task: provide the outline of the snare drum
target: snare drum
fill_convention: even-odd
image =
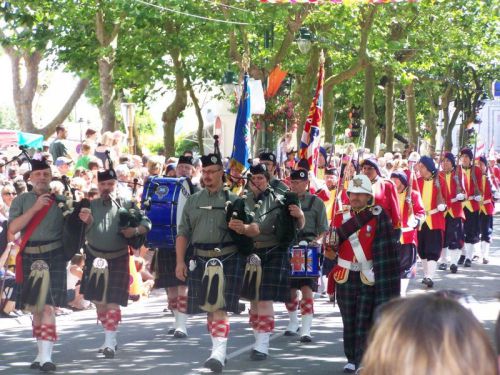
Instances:
[[[307,245],[309,246],[295,246],[290,249],[290,259],[291,265],[290,278],[302,278],[319,277],[320,275],[319,258],[321,250],[320,246]]]
[[[184,177],[180,178],[160,177],[153,176],[148,178],[144,186],[142,198],[142,208],[152,223],[152,228],[147,237],[146,245],[152,248],[167,249],[175,252],[175,246],[177,231],[177,226],[180,222],[183,209],[188,196],[192,194],[193,189],[189,179]]]

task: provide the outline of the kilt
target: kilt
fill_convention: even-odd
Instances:
[[[26,303],[22,299],[22,295],[23,287],[26,287],[30,272],[32,263],[37,260],[43,260],[48,264],[50,276],[50,285],[45,304],[63,308],[66,304],[67,286],[67,276],[66,263],[63,246],[54,250],[40,254],[31,254],[23,253],[23,284],[17,288],[16,303],[16,308],[24,311]]]
[[[300,289],[303,287],[309,287],[313,292],[317,292],[318,288],[318,279],[317,277],[305,278],[292,278],[291,276],[290,281],[290,288],[296,289]]]
[[[443,247],[451,250],[460,249],[463,247],[464,241],[464,237],[463,220],[460,218],[454,218],[447,214],[446,217],[446,223],[444,239],[444,243]]]
[[[431,260],[438,261],[442,250],[443,238],[443,231],[439,229],[431,230],[425,222],[422,226],[421,230],[418,231],[418,254],[421,259]]]
[[[225,306],[222,310],[235,313],[239,313],[239,301],[244,270],[244,259],[240,253],[236,252],[223,256],[217,258],[221,260],[223,265],[224,279],[225,283],[224,294]],[[188,270],[187,284],[188,286],[188,303],[187,314],[194,314],[207,313],[200,308],[200,297],[202,280],[206,262],[212,258],[195,256],[197,267],[192,271]]]
[[[290,283],[290,268],[291,266],[288,249],[285,247],[275,247],[271,248],[258,249],[255,252],[261,260],[262,270],[262,279],[259,294],[259,300],[262,301],[287,302],[291,302]]]
[[[127,307],[129,295],[129,287],[131,282],[130,278],[129,261],[129,254],[125,254],[125,255],[112,259],[107,260],[109,276],[106,297],[106,304],[116,304]],[[86,251],[86,257],[82,281],[80,292],[86,300],[91,300],[91,290],[92,286],[88,284],[93,262],[95,258],[90,252]]]
[[[155,264],[154,270],[155,274],[155,281],[154,288],[166,288],[187,285],[187,283],[178,279],[175,275],[176,261],[176,254],[175,249],[170,249],[160,248],[155,251],[153,263]]]
[[[471,212],[467,209],[464,209],[465,216],[464,229],[464,240],[466,243],[473,244],[479,242],[480,227],[479,224],[479,211]]]
[[[400,279],[414,279],[416,276],[416,269],[417,253],[415,244],[410,243],[408,244],[398,244],[399,249],[400,265]]]
[[[493,217],[492,215],[488,215],[481,212],[479,216],[480,232],[480,240],[489,243],[493,229]]]
[[[336,283],[336,296],[342,319],[343,325],[343,335],[344,351],[349,363],[353,363],[358,367],[361,361],[366,345],[367,336],[372,325],[373,315],[375,308],[375,290],[374,286],[369,286],[362,283],[360,277],[360,272],[350,271],[347,282],[340,284]]]

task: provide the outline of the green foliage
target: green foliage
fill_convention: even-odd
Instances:
[[[197,142],[181,137],[177,137],[175,144],[175,155],[179,155],[183,153],[186,150],[191,150],[194,152],[199,152],[199,147]]]
[[[19,130],[19,127],[17,121],[15,112],[13,108],[5,106],[0,106],[0,128],[4,129],[8,129]]]

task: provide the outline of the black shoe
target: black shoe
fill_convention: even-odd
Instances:
[[[221,373],[224,366],[221,362],[214,358],[210,358],[204,363],[204,367],[209,368],[212,372],[217,373]]]
[[[461,255],[459,259],[457,264],[459,265],[463,265],[465,260],[465,255]]]
[[[104,350],[104,348],[99,348],[98,351],[99,354],[102,354]],[[118,348],[116,344],[115,348],[115,352],[116,352]]]
[[[447,269],[447,264],[445,263],[441,263],[438,268],[439,270],[446,271]]]
[[[297,336],[299,331],[299,328],[296,328],[298,329],[294,332],[289,330],[287,330],[284,332],[284,336]]]
[[[111,349],[113,348],[106,347],[105,349],[104,347],[102,354],[103,352],[104,357],[108,359],[113,359],[115,355],[115,350]]]
[[[308,343],[312,342],[312,337],[308,335],[305,335],[301,336],[299,341],[302,343]]]
[[[479,256],[475,255],[474,255],[472,259],[473,262],[475,262],[479,260]]]
[[[175,330],[174,335],[175,338],[186,338],[187,336],[187,334],[178,330]]]
[[[238,306],[238,312],[234,314],[239,315],[246,310],[246,305],[243,303],[239,303]]]
[[[172,335],[175,333],[175,328],[173,327],[169,327],[171,328],[168,328],[167,334]]]
[[[489,260],[488,259],[484,259],[483,257],[483,264],[489,264]]]
[[[472,263],[470,259],[466,259],[464,263],[464,267],[471,267]]]
[[[267,354],[260,352],[256,350],[252,350],[251,354],[250,359],[254,361],[261,361],[267,359]]]
[[[29,367],[29,368],[33,370],[40,369],[40,363],[38,361],[34,361],[36,362],[31,363]]]
[[[432,280],[429,278],[424,278],[422,281],[422,283],[428,287],[428,288],[432,288],[434,284]]]
[[[454,274],[457,273],[458,269],[457,265],[453,264],[450,267],[451,274],[452,273]]]
[[[52,372],[56,371],[56,367],[54,363],[50,362],[46,362],[40,367],[40,371],[45,372]]]

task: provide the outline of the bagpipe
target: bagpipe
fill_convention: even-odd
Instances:
[[[134,179],[132,195],[131,207],[128,208],[122,205],[121,199],[111,199],[118,206],[119,225],[120,229],[131,228],[137,228],[140,224],[144,216],[144,212],[137,207],[136,198],[138,179]],[[126,239],[129,246],[134,249],[140,249],[146,242],[146,234],[142,234],[132,237]],[[105,153],[108,161],[110,171],[113,170],[113,162],[110,156],[110,151],[106,149]]]

